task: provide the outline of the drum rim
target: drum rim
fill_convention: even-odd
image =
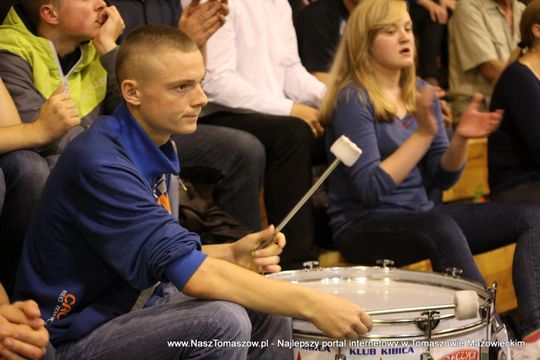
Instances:
[[[486,321],[482,319],[472,323],[458,327],[441,330],[434,330],[432,333],[431,340],[435,339],[454,338],[457,336],[467,335],[480,329],[484,329],[487,325]],[[395,334],[387,335],[369,334],[360,338],[360,340],[427,340],[425,333],[418,333],[414,334],[401,334],[393,335]],[[330,339],[317,329],[317,332],[295,329],[293,324],[293,335],[297,335],[301,337],[308,337],[320,340],[321,341],[326,341]],[[305,321],[304,319],[299,321]]]
[[[332,267],[285,271],[267,275],[271,279],[286,281],[304,286],[308,281],[319,281],[326,278],[349,280],[355,277],[353,273],[362,274],[369,280],[369,274],[384,275],[377,279],[371,278],[373,280],[379,280],[387,277],[394,281],[405,283],[411,283],[454,290],[472,290],[476,291],[481,301],[485,302],[493,298],[492,294],[483,284],[441,273],[399,269],[398,268],[358,266],[349,267]],[[442,330],[433,330],[432,339],[463,335],[470,333],[487,326],[487,321],[482,318],[467,324]],[[396,339],[402,340],[407,339],[415,340],[420,339],[425,339],[425,333],[401,334],[370,334],[361,339],[373,340]],[[320,330],[313,326],[317,332],[306,330],[300,330],[293,327],[293,334],[301,336],[308,336],[328,340]],[[493,319],[495,312],[495,306],[491,307],[491,316]],[[297,319],[302,322],[311,323],[307,320]],[[349,275],[343,274],[344,270]]]
[[[295,270],[289,270],[265,275],[268,277],[277,280],[293,282],[302,285],[302,281],[307,279],[291,279],[291,276],[302,275],[305,277],[314,277],[308,280],[316,280],[315,275],[335,273],[345,269],[349,272],[382,273],[394,280],[404,282],[410,282],[417,277],[433,281],[413,281],[417,284],[459,290],[474,290],[485,299],[491,298],[491,295],[484,285],[478,282],[451,276],[447,274],[435,272],[429,272],[413,270],[406,270],[393,267],[389,268],[362,266],[353,266],[349,267],[330,267]],[[436,282],[437,279],[445,283],[453,284],[455,286],[445,286],[439,282]],[[331,278],[339,278],[346,279],[351,277],[340,276],[337,274]]]

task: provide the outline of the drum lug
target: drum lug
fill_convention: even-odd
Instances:
[[[463,272],[463,270],[459,268],[455,267],[451,267],[445,269],[446,274],[451,276],[454,278],[460,278],[460,277]]]
[[[378,259],[377,261],[376,259],[376,264],[380,266],[385,269],[388,269],[394,266],[394,261],[389,259]]]
[[[421,313],[424,317],[416,319],[416,324],[418,328],[426,334],[427,341],[431,339],[431,332],[437,327],[440,321],[439,315],[439,311],[429,311]]]
[[[419,329],[425,333],[427,342],[431,341],[432,334],[432,330],[436,328],[440,321],[439,312],[430,310],[420,314],[424,317],[418,318],[416,324]],[[430,347],[428,344],[427,350],[420,355],[420,360],[434,360],[430,352]]]
[[[321,268],[318,261],[307,261],[302,263],[303,266],[305,271],[310,271],[314,270],[321,269]]]
[[[487,325],[488,324],[490,323],[491,305],[491,300],[487,300],[486,303],[481,306],[480,305],[479,311],[480,309],[480,315],[482,319],[486,321]]]
[[[491,300],[494,312],[496,311],[496,307],[497,289],[498,285],[496,281],[493,281],[492,285],[491,287],[487,289],[491,296],[490,299]]]
[[[499,321],[495,318],[491,323],[491,334],[496,334],[505,329],[507,327],[503,324],[505,323],[499,323]]]

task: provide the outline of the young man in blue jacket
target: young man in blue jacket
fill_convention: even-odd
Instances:
[[[222,359],[284,359],[293,357],[291,350],[278,346],[277,339],[291,339],[291,320],[277,314],[310,320],[329,336],[356,339],[371,328],[371,320],[359,306],[344,299],[299,286],[266,278],[256,273],[279,271],[279,256],[285,244],[284,235],[278,234],[270,246],[257,250],[261,243],[273,235],[274,227],[249,235],[234,243],[201,247],[198,236],[181,227],[168,212],[163,179],[179,172],[178,158],[169,137],[174,133],[188,134],[196,130],[198,116],[207,99],[201,87],[205,72],[203,58],[195,43],[179,30],[171,27],[152,25],[136,29],[120,46],[117,57],[117,79],[124,100],[112,116],[101,118],[68,145],[51,174],[28,230],[15,289],[15,299],[31,298],[37,300],[59,359],[158,359],[181,358]],[[160,299],[156,305],[132,311],[143,290],[153,287],[157,281],[169,281],[182,291]],[[245,347],[249,340],[263,342],[257,347]]]

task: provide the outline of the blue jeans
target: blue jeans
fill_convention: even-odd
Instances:
[[[293,359],[292,350],[276,346],[278,339],[292,339],[292,324],[290,318],[255,312],[233,303],[222,301],[205,301],[188,297],[181,293],[176,293],[163,299],[161,304],[128,313],[118,317],[97,328],[79,341],[61,346],[56,349],[56,359],[89,359],[102,360],[128,359],[132,360],[189,359],[262,359]],[[251,347],[217,346],[169,346],[168,341],[190,341],[192,340],[212,342],[217,341],[268,341],[269,346],[261,348]]]
[[[177,142],[179,156],[181,164],[181,176],[195,182],[216,184],[214,195],[216,204],[245,226],[258,231],[261,227],[261,217],[259,207],[259,194],[262,187],[265,165],[265,156],[263,144],[253,136],[243,131],[220,126],[204,125],[199,124],[196,133],[188,135],[174,135],[173,139]]]
[[[448,267],[457,267],[462,269],[464,278],[485,283],[477,268],[472,255],[500,247],[515,242],[517,246],[513,264],[513,277],[521,319],[521,331],[524,336],[540,328],[540,206],[534,205],[503,203],[486,203],[484,204],[456,204],[440,205],[427,212],[405,211],[386,213],[371,213],[358,220],[335,239],[338,247],[346,260],[353,262],[369,264],[379,258],[389,258],[395,260],[398,265],[409,263],[429,257],[435,271],[443,271]]]
[[[458,222],[467,238],[473,254],[477,254],[512,243],[516,242],[516,250],[513,261],[513,279],[521,321],[520,329],[523,336],[540,329],[540,205],[513,203],[491,203],[472,205],[455,204],[444,206],[446,212]]]
[[[9,295],[13,288],[17,266],[27,226],[45,183],[49,173],[49,167],[46,159],[37,153],[29,150],[21,150],[3,154],[0,158],[0,167],[3,172],[5,180],[5,198],[0,219],[0,235],[2,251],[0,251],[0,279]]]

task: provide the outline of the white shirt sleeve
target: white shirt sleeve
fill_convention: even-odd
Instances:
[[[326,91],[326,86],[310,73],[306,69],[301,62],[298,51],[298,46],[296,32],[292,20],[292,14],[287,15],[284,14],[287,38],[283,40],[286,47],[288,61],[286,68],[284,91],[287,97],[298,103],[303,103],[318,108],[320,102]],[[287,5],[290,12],[290,6]]]
[[[203,86],[207,94],[210,103],[233,109],[237,111],[254,112],[277,115],[289,115],[293,105],[293,101],[284,97],[274,96],[262,92],[243,78],[241,74],[237,71],[238,61],[250,54],[240,54],[237,50],[236,44],[237,30],[235,25],[237,21],[241,21],[236,11],[235,2],[229,2],[230,12],[225,24],[207,41],[207,74]]]

